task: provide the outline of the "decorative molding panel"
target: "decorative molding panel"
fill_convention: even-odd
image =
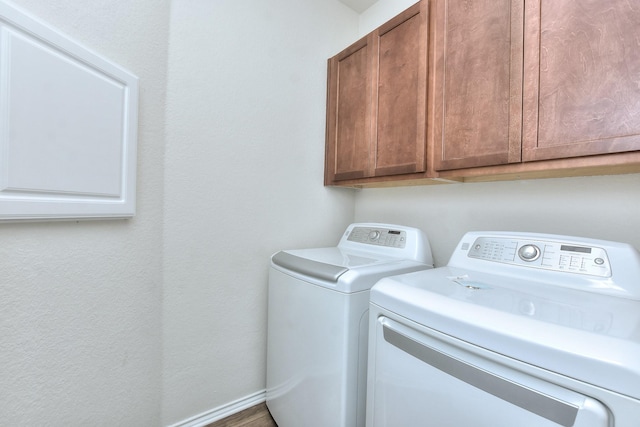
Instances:
[[[0,1],[0,220],[25,220],[132,217],[135,213],[138,79],[131,73],[85,48],[53,28]]]

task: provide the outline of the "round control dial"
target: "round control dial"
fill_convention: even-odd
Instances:
[[[527,262],[531,262],[537,260],[540,256],[541,252],[538,246],[529,244],[523,246],[518,250],[518,254],[521,259]]]
[[[379,232],[380,231],[374,230],[370,232],[368,236],[370,240],[377,240],[380,236],[381,233]]]

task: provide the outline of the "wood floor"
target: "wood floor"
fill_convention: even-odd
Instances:
[[[205,427],[277,427],[267,408],[265,403],[261,403],[231,416],[208,425]]]

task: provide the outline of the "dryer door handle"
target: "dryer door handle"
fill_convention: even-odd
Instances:
[[[383,324],[383,334],[385,341],[437,369],[466,383],[526,410],[563,426],[569,427],[574,426],[579,409],[576,405],[563,401],[520,384],[509,380],[461,360],[415,340],[395,330],[387,324]]]

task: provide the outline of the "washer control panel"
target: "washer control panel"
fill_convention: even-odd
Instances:
[[[407,238],[406,231],[402,230],[396,230],[384,228],[364,227],[354,227],[347,239],[349,241],[366,244],[397,248],[405,248]]]
[[[503,237],[478,237],[468,250],[468,257],[489,261],[505,263],[561,272],[567,272],[605,277],[611,277],[611,266],[606,252],[603,248],[583,245],[567,242],[536,240],[521,240]]]

